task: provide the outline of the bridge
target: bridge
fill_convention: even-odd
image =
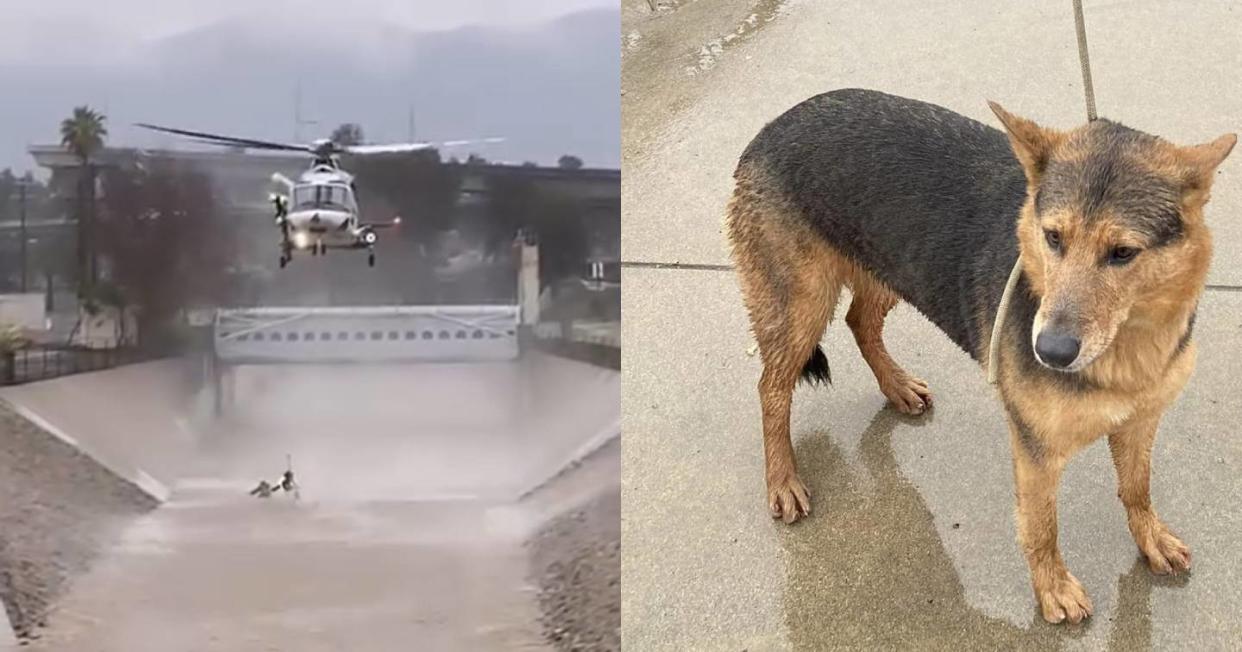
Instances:
[[[219,361],[233,364],[287,362],[465,361],[484,360],[513,360],[519,355],[517,330],[520,322],[518,306],[424,306],[224,309],[217,312],[213,334],[215,355]]]

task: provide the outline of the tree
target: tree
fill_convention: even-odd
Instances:
[[[147,343],[160,338],[180,310],[197,305],[226,303],[232,291],[228,269],[236,254],[235,231],[207,176],[191,166],[157,158],[142,168],[109,168],[103,178],[105,190],[99,247],[111,262],[113,284],[98,283],[91,286],[90,299],[102,304],[138,306],[141,323],[140,332]]]
[[[557,193],[542,190],[530,179],[518,177],[499,177],[490,181],[488,207],[492,232],[489,239],[492,247],[507,245],[521,228],[535,232],[540,244],[540,277],[545,284],[580,272],[588,254],[589,234],[582,220],[583,208],[580,202]]]
[[[28,170],[19,176],[6,169],[0,171],[0,222],[18,222],[23,211],[23,202],[28,225],[47,220],[63,210],[53,198],[47,186],[38,180]],[[28,245],[27,268],[32,276],[70,278],[75,276],[76,261],[73,249],[75,237],[57,230],[36,233],[33,229],[28,232]],[[0,248],[0,286],[11,280],[12,286],[0,287],[0,291],[15,291],[18,286],[16,281],[21,274],[20,240],[15,237],[8,240],[6,248]]]
[[[454,166],[442,164],[438,150],[428,149],[414,152],[351,157],[342,164],[357,174],[360,207],[364,221],[386,221],[396,216],[402,217],[401,236],[415,242],[427,242],[431,234],[451,226],[459,193],[461,170]]]
[[[30,341],[19,327],[14,324],[4,322],[0,322],[0,355],[8,354],[29,346]]]
[[[8,167],[0,171],[0,222],[17,221],[20,211],[20,205],[18,185],[18,179]],[[11,291],[9,285],[10,279],[19,277],[21,272],[20,259],[15,253],[21,246],[20,238],[0,238],[5,248],[0,251],[0,292]],[[13,249],[8,248],[9,243],[13,243]]]
[[[16,382],[15,352],[29,346],[30,342],[20,328],[12,324],[0,322],[0,384]]]
[[[62,144],[80,160],[78,180],[78,215],[77,219],[79,284],[85,287],[97,279],[97,264],[93,248],[95,207],[95,166],[94,155],[103,148],[104,140],[108,133],[105,123],[107,117],[84,105],[75,107],[72,115],[62,121],[60,128]]]
[[[362,129],[357,123],[343,123],[334,130],[330,137],[332,141],[339,145],[344,146],[358,145],[364,143],[364,137]]]
[[[104,138],[109,134],[105,125],[106,117],[85,105],[75,108],[71,117],[67,118],[62,121],[60,129],[63,145],[79,158],[83,163],[90,161],[91,156],[104,146]]]
[[[583,161],[578,157],[569,154],[561,156],[558,160],[558,167],[563,169],[574,170],[581,169],[583,166]]]
[[[9,199],[15,191],[17,182],[17,178],[12,172],[10,168],[6,168],[0,171],[0,215],[6,214],[6,208]]]
[[[17,196],[17,185],[18,179],[8,167],[0,171],[0,221],[8,221],[14,219],[15,212],[12,199]],[[0,273],[1,279],[4,273]]]

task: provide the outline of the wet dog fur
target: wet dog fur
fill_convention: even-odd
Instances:
[[[798,380],[830,381],[827,357],[818,345],[845,286],[852,292],[845,321],[884,394],[899,411],[918,415],[933,406],[929,385],[899,366],[885,349],[882,333],[886,314],[900,301],[907,301],[986,367],[992,328],[1006,280],[1021,251],[1022,272],[1000,334],[998,392],[1007,413],[1013,460],[1019,536],[1039,608],[1045,620],[1079,622],[1093,611],[1085,591],[1063,562],[1057,543],[1056,500],[1061,470],[1076,450],[1107,435],[1130,531],[1153,573],[1188,571],[1190,551],[1156,514],[1149,492],[1151,450],[1160,416],[1185,385],[1194,364],[1193,324],[1211,257],[1211,239],[1203,214],[1215,171],[1237,141],[1232,133],[1200,146],[1182,147],[1102,118],[1067,132],[1045,128],[990,103],[1004,132],[929,103],[852,88],[812,97],[766,125],[740,158],[726,222],[736,268],[763,364],[759,385],[769,510],[788,524],[811,513],[810,496],[798,473],[789,432],[790,404]]]

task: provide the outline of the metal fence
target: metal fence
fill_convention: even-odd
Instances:
[[[148,352],[133,348],[95,349],[62,346],[58,347],[33,347],[10,352],[0,352],[0,385],[13,385],[49,379],[72,374],[101,370],[152,359],[156,356]]]

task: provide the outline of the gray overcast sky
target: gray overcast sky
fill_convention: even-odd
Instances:
[[[420,31],[444,29],[470,24],[517,27],[587,8],[618,5],[620,0],[106,0],[25,0],[3,3],[4,38],[0,38],[0,65],[88,62],[102,54],[118,55],[141,46],[143,42],[245,15],[271,27],[276,35],[290,14],[315,14],[310,25],[329,26],[343,11],[382,19],[398,26]]]

